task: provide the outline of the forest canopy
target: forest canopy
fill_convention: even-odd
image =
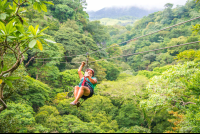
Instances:
[[[87,6],[87,0],[0,0],[0,132],[5,133],[199,133],[200,131],[200,63],[200,57],[199,32],[200,28],[199,19],[200,1],[188,0],[185,5],[172,8],[174,4],[166,3],[163,11],[154,12],[134,22],[125,26],[118,25],[106,26],[101,24],[98,20],[94,21],[90,21],[87,12],[84,10]],[[81,99],[82,104],[80,108],[73,107],[69,104],[74,100],[74,87],[78,85],[80,81],[78,73],[78,69],[82,61],[86,61],[88,57],[89,62],[88,66],[94,70],[98,83],[94,90],[94,95],[85,101]],[[140,37],[148,34],[189,20],[195,18],[197,19],[155,33],[144,37]],[[138,52],[142,52],[189,43],[187,45],[143,53]],[[86,67],[81,71],[84,75]],[[85,54],[89,52],[89,57]]]

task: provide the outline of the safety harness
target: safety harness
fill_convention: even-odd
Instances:
[[[89,53],[87,51],[86,55],[86,59],[87,57],[86,62],[86,69],[85,72],[88,68],[89,70],[89,64],[88,63],[89,57]],[[87,81],[86,77],[84,75],[84,79],[82,83],[82,86],[84,86]],[[81,106],[83,102],[87,100],[87,98],[84,98],[84,101],[79,105],[77,105],[77,108]]]

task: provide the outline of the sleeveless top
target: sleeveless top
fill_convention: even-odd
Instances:
[[[86,78],[86,83],[87,81],[88,85],[94,89],[97,84],[92,84],[88,78]],[[82,77],[80,84],[79,82],[79,86],[80,88],[83,82],[84,78],[85,77]],[[95,77],[91,77],[92,79],[96,79],[97,81],[97,78]]]

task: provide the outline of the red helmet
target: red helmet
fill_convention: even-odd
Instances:
[[[93,72],[93,77],[94,75],[94,70],[90,68],[88,68],[87,71],[90,70]]]

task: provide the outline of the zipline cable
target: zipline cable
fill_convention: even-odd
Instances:
[[[164,30],[169,29],[176,26],[181,25],[188,22],[195,20],[200,18],[200,16],[195,18],[179,23],[171,26],[170,26],[160,30],[158,30],[154,32],[152,32],[148,34],[134,38],[123,42],[115,45],[113,46],[108,47],[100,49],[101,50],[94,51],[88,54],[92,54],[106,49],[117,46],[121,44],[123,44],[129,42],[133,40],[135,40],[148,36],[159,32]],[[57,58],[72,57],[81,56],[86,54],[81,54],[83,55],[76,55],[68,56],[58,57],[44,58],[34,58],[37,59],[46,59]]]
[[[111,59],[123,57],[135,55],[140,54],[151,52],[165,49],[177,47],[188,45],[198,43],[200,43],[200,41],[195,41],[197,42],[191,42],[183,44],[173,46],[161,48],[160,49],[156,49],[147,51],[139,52],[131,54],[118,56],[117,57],[113,57],[104,59],[97,60],[89,62],[90,63],[98,62],[98,61]],[[57,62],[60,63],[72,63],[77,64],[75,63],[79,64],[83,62]],[[48,61],[36,61],[39,62],[50,62]]]
[[[90,62],[91,63],[103,60],[111,59],[118,58],[122,57],[135,55],[145,53],[156,51],[165,49],[177,47],[182,46],[188,45],[192,44],[199,43],[200,41],[195,41],[197,42],[192,42],[184,44],[177,45],[168,47],[164,47],[164,48],[157,49],[146,51],[136,53],[125,55],[114,57],[103,59],[98,60]]]

